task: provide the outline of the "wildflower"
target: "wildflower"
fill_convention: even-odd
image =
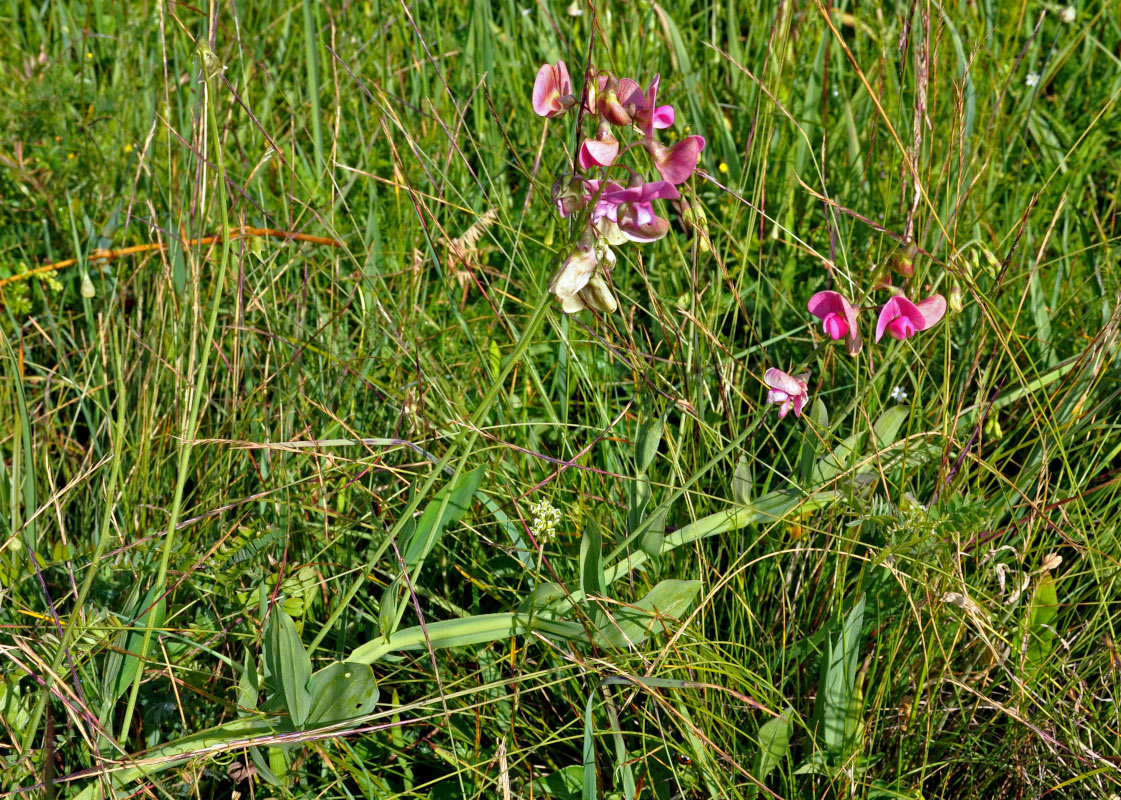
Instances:
[[[672,126],[675,120],[675,112],[672,106],[667,105],[661,106],[656,105],[657,95],[660,82],[660,75],[656,75],[645,93],[635,85],[636,92],[628,94],[628,101],[635,105],[634,122],[642,131],[648,139],[652,139],[654,130],[666,129]]]
[[[587,200],[582,188],[588,181],[577,176],[563,175],[554,182],[552,189],[552,195],[560,216],[566,218],[585,206]]]
[[[685,182],[695,170],[699,161],[700,154],[704,149],[706,143],[704,137],[697,135],[691,135],[680,141],[670,149],[654,139],[643,140],[642,144],[652,156],[656,167],[663,180],[675,185]]]
[[[1077,10],[1072,6],[1068,6],[1063,8],[1059,15],[1062,22],[1069,24],[1074,22],[1077,16]]]
[[[1032,72],[1026,76],[1025,82],[1028,87],[1035,87],[1039,82],[1040,77],[1038,73]]]
[[[919,331],[932,327],[944,316],[946,309],[946,301],[941,295],[936,294],[916,304],[901,295],[890,298],[881,310],[877,325],[875,341],[879,342],[885,332],[897,340],[906,340]]]
[[[907,391],[901,386],[895,386],[890,395],[891,399],[900,403],[906,402],[908,395]]]
[[[845,338],[846,348],[850,355],[857,355],[863,347],[857,324],[857,311],[844,296],[834,291],[822,291],[814,295],[810,300],[808,306],[809,312],[823,321],[823,330],[834,341]]]
[[[584,13],[579,0],[574,0],[567,6],[566,13],[572,17],[579,17]]]
[[[803,406],[808,398],[807,387],[808,372],[793,376],[775,368],[768,368],[764,375],[764,381],[768,388],[767,402],[779,405],[778,417],[783,418],[792,408],[796,416],[800,417]]]
[[[617,305],[605,283],[595,283],[586,294],[590,303],[586,303],[578,296],[588,286],[602,261],[606,269],[614,268],[615,256],[605,243],[600,243],[599,249],[601,253],[597,253],[597,245],[591,231],[587,231],[579,239],[575,250],[565,261],[549,283],[548,289],[556,295],[566,313],[573,313],[582,310],[590,305],[600,310],[610,309],[609,314]]]
[[[723,174],[727,174],[729,170],[728,165],[723,161],[721,161],[718,166],[718,171]]]
[[[656,216],[653,210],[652,201],[658,199],[678,199],[681,195],[672,184],[662,181],[643,183],[636,175],[628,189],[615,188],[609,183],[601,195],[596,214],[603,208],[603,214],[617,224],[622,235],[631,241],[642,243],[654,241],[665,236],[669,229],[669,221]]]
[[[608,167],[612,165],[619,151],[619,143],[606,124],[602,124],[597,132],[596,139],[584,139],[579,152],[579,164],[584,169],[590,169],[594,167]]]
[[[545,544],[555,538],[556,532],[556,526],[561,520],[561,512],[551,505],[549,501],[544,499],[531,506],[532,522],[529,530],[541,544]]]
[[[544,64],[538,71],[532,94],[532,105],[535,112],[540,116],[552,118],[562,115],[568,111],[576,102],[573,96],[570,78],[564,61],[558,61],[556,65]]]

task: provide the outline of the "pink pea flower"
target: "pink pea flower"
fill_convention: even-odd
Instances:
[[[706,143],[702,136],[692,134],[670,148],[653,139],[645,139],[642,143],[654,159],[655,165],[663,180],[675,185],[683,183],[694,173]]]
[[[768,368],[764,375],[764,382],[769,388],[766,402],[779,405],[778,417],[783,418],[792,408],[796,417],[800,417],[802,409],[808,398],[807,385],[808,373],[803,373],[797,376],[792,376],[775,368]]]
[[[810,300],[808,306],[809,312],[823,321],[823,331],[834,341],[844,338],[849,355],[856,355],[863,349],[857,321],[857,311],[844,296],[834,291],[823,291],[815,294]]]
[[[946,309],[946,301],[942,295],[936,294],[915,304],[902,295],[891,297],[881,309],[877,325],[875,341],[879,342],[885,331],[892,337],[899,340],[906,340],[919,331],[932,327],[944,316]]]
[[[619,142],[611,133],[608,125],[602,125],[599,129],[595,139],[584,139],[579,152],[579,164],[584,169],[590,169],[594,167],[608,167],[612,165],[619,152]]]
[[[577,102],[572,94],[570,77],[564,61],[558,61],[556,65],[545,64],[541,66],[537,74],[532,93],[532,105],[536,114],[547,118],[553,118],[564,114]]]
[[[639,92],[636,104],[636,112],[634,116],[634,123],[643,131],[647,138],[652,138],[654,129],[666,129],[673,125],[675,118],[675,113],[673,107],[668,105],[660,106],[656,105],[657,94],[660,82],[660,75],[656,75],[645,93]]]
[[[640,243],[650,242],[664,237],[669,229],[669,221],[659,217],[654,213],[652,201],[659,199],[680,199],[680,192],[671,184],[664,181],[637,184],[625,189],[604,190],[599,202],[611,208],[606,213],[618,226],[622,234],[629,240]]]

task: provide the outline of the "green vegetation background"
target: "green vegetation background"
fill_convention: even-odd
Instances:
[[[318,797],[1112,797],[1119,791],[1118,385],[1121,14],[1116,3],[960,3],[662,2],[353,2],[129,3],[13,0],[0,5],[0,532],[0,751],[3,791],[75,796]],[[527,102],[537,66],[564,58],[577,80],[590,44],[595,64],[646,83],[658,72],[679,133],[703,133],[709,145],[665,241],[622,249],[613,277],[620,313],[563,317],[544,289],[572,236],[545,196],[576,142],[571,118],[545,124]],[[931,332],[849,356],[823,339],[804,307],[814,291],[850,282],[863,289],[905,257],[914,262],[911,296],[960,292],[962,306]],[[811,412],[778,421],[759,379],[766,367],[810,368]],[[530,537],[541,500],[560,511],[554,539]],[[220,233],[246,228],[304,234],[324,241]],[[98,252],[134,246],[140,251],[111,260]]]

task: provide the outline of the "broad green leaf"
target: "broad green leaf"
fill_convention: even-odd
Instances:
[[[311,706],[311,696],[307,687],[311,676],[311,662],[291,617],[278,608],[274,608],[266,627],[263,639],[264,662],[267,673],[273,685],[281,690],[285,705],[294,726],[299,727],[304,724]]]
[[[309,683],[311,706],[307,718],[308,726],[322,725],[363,716],[372,712],[378,700],[379,692],[372,668],[365,664],[346,662],[336,662],[313,674]]]
[[[606,592],[602,564],[602,536],[598,526],[592,518],[588,516],[584,529],[580,547],[579,559],[581,583],[585,598],[606,596]]]
[[[161,598],[157,604],[156,599],[162,594],[161,587],[153,586],[142,599],[129,608],[128,619],[135,619],[128,629],[117,636],[114,650],[108,659],[107,672],[111,677],[108,683],[108,696],[115,700],[121,697],[131,685],[142,660],[148,654],[140,652],[143,646],[144,631],[148,624],[148,618],[152,617],[152,628],[157,629],[163,626],[167,602]],[[139,620],[135,617],[154,604]],[[152,648],[155,638],[149,640],[149,650]]]
[[[249,750],[250,757],[257,769],[259,775],[264,779],[266,783],[281,789],[285,789],[285,786],[278,777],[274,774],[269,766],[269,762],[261,751],[259,747],[250,747]]]
[[[574,764],[556,771],[547,776],[535,779],[532,783],[533,791],[533,796],[542,795],[546,798],[553,798],[557,800],[580,800],[584,768],[582,764]]]
[[[750,462],[746,456],[741,456],[738,461],[733,475],[732,486],[733,500],[742,505],[750,504],[752,492],[753,478]]]
[[[865,600],[862,596],[845,620],[843,629],[837,639],[829,641],[822,664],[821,684],[815,710],[824,746],[835,752],[844,752],[851,749],[861,728],[861,695],[855,691]]]
[[[656,557],[660,555],[665,539],[665,518],[669,509],[662,509],[654,512],[653,518],[641,537],[640,544],[641,549],[650,557]]]
[[[537,615],[510,613],[496,613],[428,623],[425,628],[416,626],[395,632],[391,638],[379,637],[359,647],[350,654],[346,661],[372,664],[387,653],[403,650],[426,649],[430,643],[433,649],[439,649],[494,642],[522,635],[532,630],[573,641],[585,640],[586,636],[584,626],[574,622],[564,622]]]
[[[633,605],[613,607],[609,619],[599,628],[597,638],[601,643],[618,648],[640,645],[651,632],[658,632],[671,625],[673,621],[684,615],[696,597],[702,585],[700,580],[686,580],[668,579],[659,583],[645,596]]]
[[[1045,571],[1036,586],[1027,620],[1027,637],[1024,667],[1024,678],[1031,677],[1041,668],[1051,653],[1056,632],[1054,627],[1058,616],[1058,601],[1056,584],[1050,572]]]
[[[664,420],[660,417],[643,421],[638,428],[635,441],[635,457],[636,469],[638,473],[645,473],[656,456],[664,430]]]
[[[252,654],[246,649],[245,659],[238,685],[238,692],[237,703],[239,716],[245,716],[256,710],[259,694],[258,678],[256,664]]]
[[[485,467],[481,466],[463,475],[449,492],[446,487],[429,502],[417,523],[415,531],[406,541],[402,549],[403,559],[410,570],[429,554],[448,525],[458,521],[469,508],[472,499],[483,477]]]
[[[911,412],[911,406],[897,405],[890,408],[882,414],[873,425],[873,431],[876,446],[882,450],[896,441],[901,427]]]
[[[787,708],[780,716],[770,719],[759,728],[758,735],[759,750],[755,765],[754,776],[760,780],[765,779],[770,773],[790,752],[789,743],[793,728],[793,712],[792,708]]]
[[[828,413],[824,403],[820,397],[815,397],[809,411],[809,417],[816,426],[821,429],[828,429]]]
[[[628,511],[628,532],[634,533],[645,519],[645,512],[653,496],[650,482],[644,474],[640,474],[635,480],[627,483],[626,487],[630,507]]]
[[[810,477],[810,485],[817,487],[829,481],[852,465],[856,453],[860,452],[861,445],[864,435],[863,433],[857,433],[848,437],[834,447],[830,453],[814,464]]]

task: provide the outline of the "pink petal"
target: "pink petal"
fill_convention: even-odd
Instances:
[[[923,315],[913,302],[902,296],[893,296],[885,304],[881,310],[877,324],[875,341],[879,342],[891,322],[897,318],[904,317],[908,320],[915,330],[922,330],[925,325],[925,321]],[[893,335],[901,332],[900,326],[896,325],[892,330]],[[894,338],[900,338],[896,334]]]
[[[655,141],[643,142],[654,158],[656,167],[664,180],[672,184],[680,184],[684,182],[692,175],[698,163],[700,154],[704,150],[705,142],[703,137],[695,135],[684,138],[670,149]]]
[[[932,327],[940,321],[945,314],[947,305],[944,297],[938,293],[919,302],[916,306],[924,319],[923,325],[918,329],[926,329]]]
[[[634,105],[636,109],[642,108],[645,104],[645,99],[641,88],[637,82],[628,78],[624,78],[619,80],[617,91],[617,95],[620,101],[624,106],[628,105]]]
[[[560,93],[558,83],[557,71],[553,65],[545,64],[540,67],[535,80],[532,95],[532,105],[534,110],[539,116],[552,117],[558,113]]]
[[[629,240],[639,243],[648,243],[664,237],[668,233],[670,225],[669,221],[658,217],[651,213],[642,213],[648,210],[648,204],[636,204],[623,207],[618,216],[618,224],[621,231]]]
[[[558,88],[560,96],[571,95],[572,93],[571,82],[569,73],[566,66],[565,62],[562,60],[557,62],[556,68],[558,72],[559,84]]]
[[[675,112],[673,107],[669,105],[657,107],[653,114],[653,127],[656,129],[666,129],[673,126],[675,119]]]
[[[808,304],[808,310],[814,316],[824,320],[828,314],[845,314],[845,307],[847,303],[840,293],[833,291],[821,291],[812,296]]]
[[[834,341],[841,339],[847,334],[849,328],[848,324],[843,315],[836,313],[828,313],[823,321],[823,330]]]
[[[636,202],[648,202],[658,199],[680,199],[680,194],[674,185],[665,181],[655,181],[630,188],[609,191],[605,191],[601,199],[607,202],[617,204]]]
[[[804,404],[808,397],[804,394],[800,394],[791,398],[791,400],[795,416],[800,418]]]
[[[764,382],[767,386],[791,396],[798,395],[804,391],[804,385],[800,384],[798,380],[786,373],[776,368],[768,368],[764,374]]]
[[[579,162],[582,168],[589,169],[596,166],[603,167],[611,166],[619,152],[619,143],[612,137],[607,137],[603,140],[585,139],[581,146],[579,154]]]

